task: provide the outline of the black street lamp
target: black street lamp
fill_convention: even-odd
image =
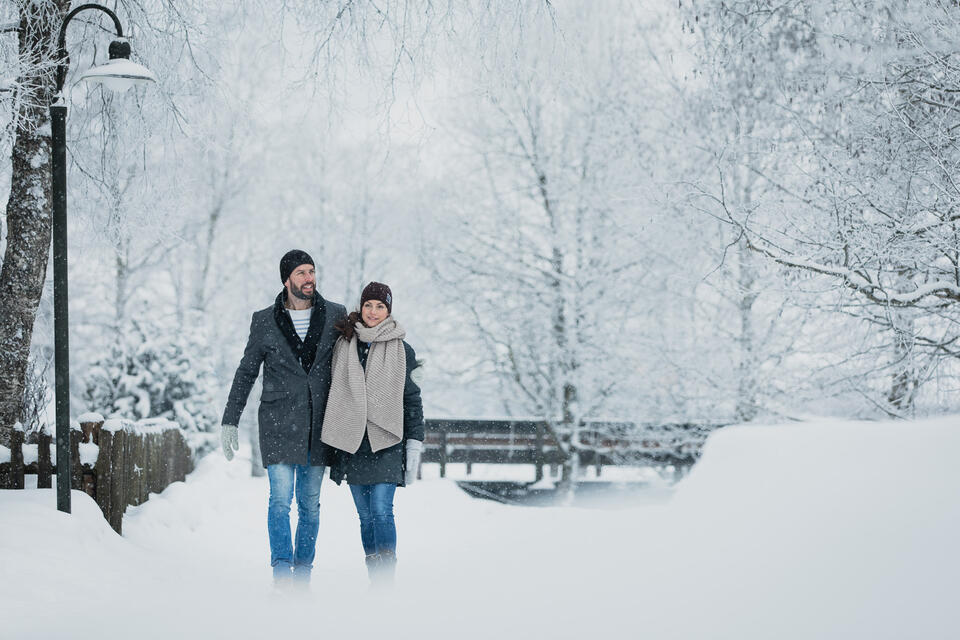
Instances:
[[[70,442],[69,339],[68,305],[66,155],[66,123],[67,107],[62,92],[69,62],[65,46],[66,28],[73,17],[83,10],[96,9],[107,13],[114,23],[118,40],[111,42],[109,49],[109,63],[87,70],[80,79],[99,82],[114,90],[124,90],[134,84],[155,81],[153,74],[144,67],[129,60],[130,46],[123,37],[122,27],[115,13],[99,4],[84,4],[72,10],[65,18],[59,32],[56,77],[56,94],[50,107],[52,142],[51,158],[53,211],[54,338],[55,356],[56,467],[57,473],[57,510],[69,513],[71,509],[70,490],[71,465]]]

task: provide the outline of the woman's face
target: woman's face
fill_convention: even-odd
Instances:
[[[385,304],[378,300],[368,300],[362,305],[361,312],[361,318],[364,325],[368,327],[374,327],[381,323],[389,314],[388,310]]]

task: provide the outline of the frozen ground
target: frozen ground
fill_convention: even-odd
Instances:
[[[670,638],[803,639],[957,638],[960,625],[956,604],[960,571],[960,417],[896,424],[825,422],[785,426],[730,427],[711,437],[701,462],[667,504],[611,510],[517,507],[469,499],[448,480],[430,479],[397,493],[399,555],[398,590],[384,597],[368,592],[353,507],[346,488],[324,483],[318,559],[311,592],[297,596],[274,593],[270,588],[265,526],[266,480],[247,477],[248,465],[208,456],[185,483],[177,483],[124,517],[125,537],[114,535],[85,494],[74,492],[74,515],[58,514],[52,490],[0,491],[0,638],[221,638],[286,637],[413,638]]]

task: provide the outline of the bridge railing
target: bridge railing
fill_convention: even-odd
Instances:
[[[425,420],[425,444],[422,462],[439,463],[441,477],[446,476],[446,465],[453,463],[465,463],[469,475],[473,464],[530,464],[536,466],[536,480],[542,479],[544,466],[562,465],[570,455],[578,455],[580,466],[594,466],[599,471],[604,466],[670,466],[680,475],[695,463],[710,432],[723,425],[700,423],[645,424],[605,421],[585,421],[577,431],[576,442],[571,443],[572,433],[561,433],[559,443],[545,422],[532,420],[487,420],[446,418]]]

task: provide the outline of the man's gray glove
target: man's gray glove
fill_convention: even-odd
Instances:
[[[225,457],[229,462],[234,456],[234,452],[238,450],[239,446],[238,430],[238,426],[223,424],[221,430],[221,436],[222,450]]]
[[[404,479],[405,486],[409,486],[416,481],[419,469],[423,445],[422,441],[410,439],[406,443],[406,467]]]

